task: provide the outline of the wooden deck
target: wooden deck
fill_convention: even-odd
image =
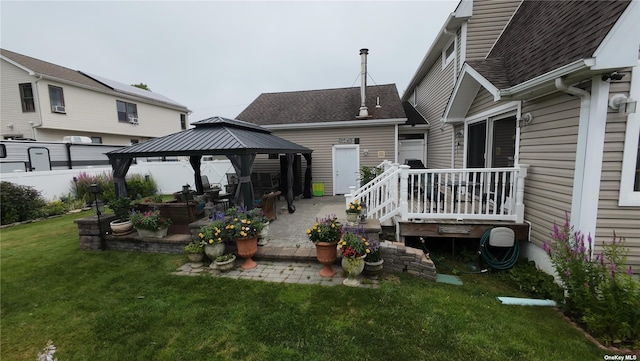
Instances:
[[[398,223],[400,237],[401,236],[438,237],[459,238],[481,238],[484,233],[488,230],[497,227],[505,227],[513,229],[517,240],[528,241],[529,237],[530,227],[528,223],[518,223],[506,221],[492,221],[484,220],[480,221],[464,220],[463,221],[438,219],[440,220],[430,220],[407,222],[402,221]]]

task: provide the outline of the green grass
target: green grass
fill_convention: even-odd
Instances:
[[[86,216],[87,212],[1,230],[1,347],[1,360],[34,360],[50,338],[57,347],[59,361],[80,360],[448,360],[601,360],[605,354],[567,323],[553,309],[500,305],[495,296],[521,296],[490,275],[463,276],[464,286],[438,284],[405,275],[384,281],[378,289],[282,284],[201,276],[191,277],[170,275],[186,260],[185,256],[113,252],[85,252],[80,250],[74,218]]]

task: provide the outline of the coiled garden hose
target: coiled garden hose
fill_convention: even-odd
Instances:
[[[481,238],[480,243],[480,250],[483,261],[489,266],[494,269],[499,270],[504,270],[512,268],[516,263],[518,259],[519,255],[519,242],[516,240],[514,240],[514,245],[499,259],[489,250],[488,246],[489,238],[490,240],[491,228],[485,232]]]

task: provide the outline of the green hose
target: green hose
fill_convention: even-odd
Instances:
[[[516,240],[514,240],[514,246],[510,248],[500,260],[495,257],[491,252],[488,247],[488,242],[490,237],[491,229],[488,229],[483,235],[480,241],[480,249],[483,261],[492,268],[499,270],[504,270],[509,269],[513,267],[517,261],[519,256],[519,242]]]

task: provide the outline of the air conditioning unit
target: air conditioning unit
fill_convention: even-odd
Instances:
[[[132,124],[137,125],[138,123],[138,118],[136,117],[130,116],[129,118],[129,122]]]
[[[53,105],[52,107],[52,111],[56,113],[65,113],[65,106],[61,105]]]

